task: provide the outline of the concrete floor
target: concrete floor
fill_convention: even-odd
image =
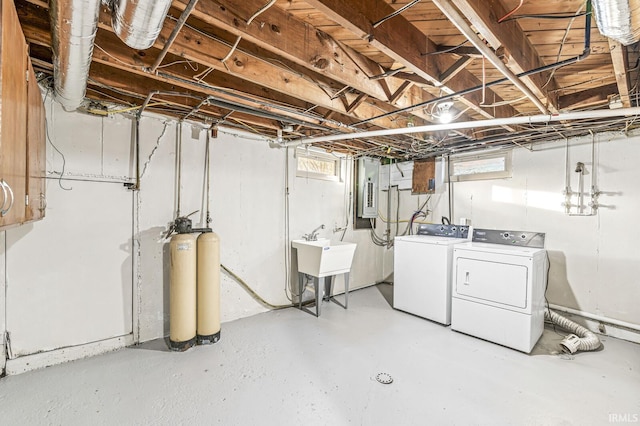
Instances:
[[[150,342],[140,346],[0,380],[0,425],[62,424],[67,425],[215,424],[232,425],[470,425],[605,425],[623,419],[640,421],[640,345],[605,337],[602,351],[566,356],[555,352],[560,336],[548,329],[530,356],[455,332],[447,328],[390,308],[391,286],[380,285],[351,293],[348,311],[325,301],[320,319],[295,309],[270,312],[223,324],[221,341],[213,346],[195,348],[185,353],[168,352],[163,341]],[[379,372],[391,375],[394,383],[382,385],[374,379]]]

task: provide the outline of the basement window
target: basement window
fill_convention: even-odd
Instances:
[[[475,180],[494,179],[507,178],[512,176],[512,150],[509,151],[471,156],[467,156],[450,159],[449,176],[449,181],[454,182]]]
[[[313,151],[308,151],[304,149],[298,149],[296,153],[297,163],[296,176],[298,177],[334,181],[340,181],[340,159],[328,153]]]

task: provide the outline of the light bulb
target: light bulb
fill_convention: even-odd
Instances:
[[[453,107],[453,102],[444,102],[437,105],[438,112],[436,116],[441,123],[449,123],[453,120],[454,116],[451,110],[452,105]]]
[[[445,111],[444,111],[439,114],[439,120],[440,122],[445,124],[449,123],[453,120],[453,116],[449,110]]]

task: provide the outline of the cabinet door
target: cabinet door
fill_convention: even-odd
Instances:
[[[5,214],[0,216],[0,227],[24,222],[26,217],[26,143],[27,83],[26,79],[27,61],[27,46],[18,19],[13,2],[4,0],[2,4],[1,75],[1,94],[0,161],[0,178],[4,183],[4,190],[0,189],[0,201],[4,206]]]
[[[26,220],[30,221],[42,219],[44,217],[46,204],[45,193],[46,184],[45,180],[46,176],[46,149],[45,110],[41,94],[31,62],[29,60],[28,99],[27,124],[27,195],[28,203],[27,205]]]

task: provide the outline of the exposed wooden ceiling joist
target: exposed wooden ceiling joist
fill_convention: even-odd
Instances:
[[[99,100],[90,107],[116,110],[118,101],[127,107],[139,106],[150,92],[158,90],[179,92],[182,96],[159,95],[150,110],[178,118],[187,116],[206,122],[219,122],[272,136],[286,124],[294,124],[289,137],[420,125],[433,121],[438,114],[434,104],[440,97],[472,89],[477,90],[457,98],[453,108],[460,111],[470,107],[460,120],[533,114],[539,99],[550,111],[605,108],[618,94],[625,105],[637,106],[638,45],[624,49],[612,44],[593,27],[591,34],[591,55],[586,59],[555,71],[553,78],[545,72],[523,80],[534,93],[535,102],[522,99],[522,91],[510,82],[480,90],[482,83],[502,79],[501,63],[484,64],[459,29],[462,21],[451,22],[433,0],[422,0],[400,14],[392,13],[410,2],[402,0],[278,0],[249,23],[248,19],[265,6],[266,0],[200,0],[154,73],[149,70],[159,57],[188,0],[174,0],[161,32],[153,47],[143,51],[130,49],[114,35],[107,7],[101,10],[86,98]],[[518,0],[450,0],[467,18],[474,28],[514,74],[581,54],[584,48],[584,19],[574,16],[584,9],[584,0],[524,2],[518,12],[538,17],[529,20],[513,15],[512,20],[497,25],[497,19],[518,5]],[[437,140],[438,152],[463,146],[471,148],[504,140],[527,141],[527,135],[537,139],[535,128],[524,127],[460,132],[454,129],[430,135],[381,137],[374,140],[356,140],[324,145],[326,149],[404,158],[421,158],[435,153],[431,140]],[[14,0],[35,66],[46,75],[52,74],[48,2],[44,0]],[[545,20],[539,16],[552,13],[565,14],[568,20]],[[567,127],[555,130],[577,135],[586,129]],[[379,26],[374,23],[388,17]],[[199,107],[197,114],[187,114]]]
[[[353,32],[356,36],[366,39],[374,46],[421,77],[440,87],[446,95],[481,85],[482,81],[466,70],[461,71],[445,85],[439,85],[438,76],[453,65],[456,60],[444,54],[425,55],[437,51],[437,44],[400,15],[386,21],[374,28],[373,23],[393,13],[395,9],[381,0],[353,0],[346,2],[339,0],[306,0],[310,5],[319,10],[337,23]],[[479,106],[482,101],[482,94],[478,91],[466,95],[459,100],[486,118],[513,116],[517,113],[511,106],[505,105],[492,109],[491,113]],[[502,101],[501,97],[487,89],[487,93],[498,102]]]
[[[255,12],[264,6],[264,0],[248,0],[241,2],[226,0],[218,0],[214,2],[199,2],[192,12],[192,16],[208,24],[222,29],[309,70],[323,75],[380,101],[387,102],[399,110],[434,97],[417,87],[397,92],[405,81],[391,76],[384,78],[373,78],[385,72],[379,64],[347,46],[334,40],[331,36],[315,28],[277,7],[272,7],[264,11],[249,26],[245,23]],[[419,109],[411,114],[426,120],[434,120]],[[175,3],[182,11],[188,3],[183,0]]]
[[[611,56],[620,99],[623,107],[630,107],[631,105],[629,95],[628,64],[627,63],[627,50],[625,46],[618,42],[612,39],[608,39]]]
[[[618,85],[614,83],[608,85],[596,87],[578,92],[573,93],[559,97],[559,108],[563,110],[572,109],[588,106],[597,105],[609,102],[610,97],[614,94],[618,93]]]
[[[457,7],[484,39],[496,50],[502,47],[504,52],[506,65],[516,74],[535,69],[545,65],[533,46],[520,27],[516,20],[498,23],[499,18],[506,16],[508,12],[500,1],[494,0],[489,2],[477,0],[452,0],[453,4]],[[558,102],[556,93],[557,85],[550,72],[546,72],[520,78],[552,112],[558,112]]]

